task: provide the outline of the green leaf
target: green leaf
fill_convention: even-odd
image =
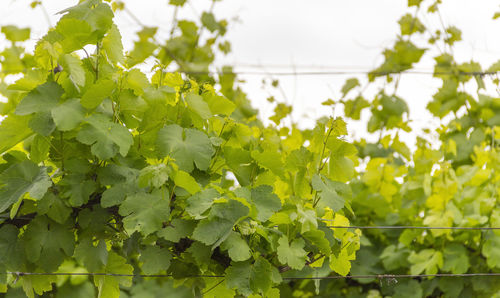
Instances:
[[[127,197],[124,202],[120,206],[119,211],[120,215],[125,216],[123,222],[125,229],[130,235],[134,232],[137,231],[146,236],[161,229],[163,222],[167,221],[170,213],[170,210],[168,196],[163,197],[161,193],[157,192],[152,194],[146,193],[138,193]]]
[[[88,89],[83,95],[81,99],[81,105],[88,109],[93,109],[100,105],[102,101],[106,98],[110,97],[112,93],[115,88],[115,83],[108,79],[99,80],[91,86]]]
[[[486,257],[487,264],[489,268],[500,268],[500,236],[494,234],[490,234],[490,235],[487,239],[483,245],[481,250],[482,254]]]
[[[0,143],[0,154],[2,154],[16,145],[20,142],[31,136],[34,132],[29,128],[29,123],[30,117],[26,116],[9,115],[0,122],[0,140],[2,140]]]
[[[349,91],[358,86],[360,86],[360,84],[357,78],[351,78],[347,80],[346,80],[341,90],[342,94],[342,98],[346,96]]]
[[[124,63],[123,47],[122,42],[122,37],[119,30],[115,24],[113,24],[108,32],[102,41],[102,48],[108,59],[110,61],[113,63]]]
[[[187,202],[186,210],[190,215],[196,219],[205,218],[201,215],[211,207],[215,199],[219,198],[221,196],[214,188],[209,188],[195,194],[188,198],[186,202]]]
[[[25,257],[24,248],[18,238],[19,230],[18,228],[9,224],[5,224],[0,227],[0,251],[2,252],[0,255],[0,267],[2,267],[13,270],[20,270],[24,265],[25,261]]]
[[[468,257],[466,248],[461,244],[455,243],[451,243],[445,247],[444,252],[444,264],[442,269],[446,271],[452,272],[454,274],[461,274],[466,273],[470,266],[469,257]]]
[[[129,288],[132,284],[132,276],[111,276],[94,276],[94,283],[98,290],[98,298],[105,298],[109,297],[118,298],[120,295],[120,291],[119,286],[121,285]],[[108,256],[108,259],[104,268],[103,273],[109,273],[118,274],[129,275],[133,274],[133,266],[126,263],[126,259],[111,251]]]
[[[394,288],[395,294],[392,296],[395,298],[415,298],[424,297],[422,287],[416,280],[409,279],[409,280],[397,284]]]
[[[55,30],[62,35],[63,38],[60,43],[61,43],[64,52],[69,53],[82,48],[87,44],[92,43],[92,29],[89,23],[85,21],[71,18],[62,18],[57,24]]]
[[[398,22],[400,26],[401,34],[402,35],[411,35],[416,32],[423,33],[426,29],[424,25],[421,23],[419,19],[414,17],[410,14],[408,13],[401,17],[399,21]]]
[[[54,82],[46,82],[28,93],[20,102],[16,109],[15,114],[20,115],[28,115],[33,113],[44,112],[48,112],[58,104],[60,98],[64,91],[61,86]]]
[[[188,106],[192,111],[203,119],[206,120],[213,116],[208,105],[203,99],[201,96],[193,93],[189,93],[186,97],[186,102]]]
[[[150,86],[150,85],[149,81],[144,73],[143,73],[138,69],[132,69],[127,73],[125,86],[133,90],[135,95],[139,96],[143,94],[145,89]]]
[[[42,295],[46,292],[52,291],[53,284],[57,281],[57,276],[31,275],[26,275],[21,278],[22,283],[22,287],[26,295],[31,298],[35,298],[33,291],[38,295]]]
[[[276,151],[272,151],[268,150],[261,152],[255,150],[251,152],[252,158],[256,161],[259,166],[270,170],[274,173],[279,176],[283,176],[283,168],[284,166],[281,157],[283,155]]]
[[[175,159],[176,164],[178,165],[180,169],[189,173],[194,169],[193,162],[199,170],[207,170],[209,166],[211,158],[214,153],[210,140],[206,134],[196,129],[189,128],[185,129],[175,124],[163,127],[158,133],[156,148],[158,153],[161,158],[168,156],[168,155]]]
[[[254,262],[250,277],[250,288],[255,292],[263,294],[268,292],[274,283],[278,283],[281,282],[281,277],[277,269],[270,264],[266,259],[260,257]]]
[[[37,208],[38,214],[43,215],[47,215],[51,219],[61,224],[65,223],[69,217],[72,211],[73,210],[66,205],[63,200],[51,192],[47,192],[43,198],[37,202]]]
[[[239,233],[231,232],[229,236],[222,243],[221,248],[224,250],[228,250],[229,257],[235,262],[244,261],[251,257],[251,252],[247,242],[241,237]]]
[[[75,99],[70,99],[53,108],[51,112],[54,122],[58,130],[63,131],[68,131],[73,129],[77,127],[83,120],[85,115],[85,111],[81,105],[79,99],[73,98]]]
[[[305,243],[303,239],[299,238],[293,240],[290,244],[287,236],[283,235],[278,241],[277,254],[278,252],[278,260],[283,264],[289,265],[291,269],[301,270],[305,266],[307,254],[304,248]]]
[[[408,0],[408,7],[415,6],[419,6],[420,4],[423,0]]]
[[[209,107],[212,114],[217,115],[223,115],[230,116],[233,112],[235,110],[236,106],[232,101],[223,96],[216,95],[215,92],[206,92],[202,94],[203,98],[207,103]]]
[[[411,274],[419,274],[425,271],[425,274],[434,274],[438,272],[439,268],[443,268],[443,256],[441,252],[433,249],[423,249],[417,253],[413,251],[408,258],[408,259],[412,265],[410,269]]]
[[[188,173],[183,171],[175,171],[173,174],[173,178],[175,185],[179,186],[183,188],[191,194],[194,194],[200,191],[201,189],[199,185],[195,179]]]
[[[250,284],[251,270],[248,269],[253,265],[248,261],[246,262],[233,262],[230,267],[226,268],[225,274],[227,286],[232,289],[237,289],[238,292],[245,296],[252,294],[252,289],[251,291]]]
[[[205,219],[200,221],[193,232],[193,239],[197,240],[207,245],[212,245],[217,241],[223,238],[228,236],[233,227],[233,223],[227,220],[219,218],[214,218],[212,219]]]
[[[99,240],[95,246],[90,236],[85,238],[80,240],[80,243],[76,246],[74,254],[75,259],[85,266],[86,269],[90,272],[98,272],[105,266],[108,259],[108,252],[106,248],[105,240]]]
[[[345,116],[351,118],[355,120],[360,120],[362,110],[368,107],[370,107],[370,103],[365,99],[361,96],[358,96],[352,100],[347,100],[343,102],[344,106],[344,112]]]
[[[140,187],[145,187],[149,186],[152,187],[159,188],[165,184],[169,177],[170,169],[164,164],[159,164],[155,165],[151,165],[143,168],[140,172],[138,183]]]
[[[74,245],[74,235],[71,229],[67,226],[56,223],[49,220],[44,216],[38,216],[30,222],[23,236],[23,238],[26,244],[26,253],[28,260],[39,265],[47,272],[52,272],[56,270],[63,261],[65,257],[73,255]]]
[[[186,2],[186,0],[169,0],[169,4],[179,6],[183,6]]]
[[[334,254],[330,255],[330,262],[329,264],[331,269],[337,273],[343,276],[345,276],[350,272],[351,268],[351,260],[354,259],[352,256],[349,256],[346,249],[342,249],[338,255]]]
[[[265,258],[258,258],[253,265],[249,261],[243,262],[232,262],[230,267],[227,268],[225,272],[227,286],[232,289],[236,289],[241,294],[245,296],[252,294],[252,292],[257,293],[264,294],[271,288],[273,284],[281,282],[281,277],[277,269],[270,264]]]
[[[281,201],[277,195],[273,192],[273,188],[268,185],[261,185],[251,190],[251,202],[255,205],[257,213],[256,219],[262,222],[266,222],[272,215],[281,209]]]
[[[25,161],[11,166],[0,174],[0,212],[7,210],[12,205],[22,198],[28,192],[32,198],[41,199],[52,184],[52,182],[48,176],[47,171],[45,167],[39,167],[35,164],[29,161]]]
[[[329,180],[328,178],[324,177],[323,178],[319,175],[315,174],[312,179],[312,185],[313,189],[319,193],[319,200],[318,207],[330,207],[335,213],[343,208],[345,203],[345,199],[343,195],[350,193],[349,186],[342,183]]]
[[[2,26],[1,28],[1,32],[5,35],[6,39],[11,41],[14,42],[24,41],[29,39],[30,37],[30,28],[19,28],[16,26],[12,25],[8,25],[6,26]]]
[[[219,27],[219,25],[215,18],[214,14],[210,12],[203,12],[201,18],[202,24],[211,32],[212,32],[216,31]]]
[[[193,233],[193,239],[197,240],[207,245],[212,245],[218,241],[222,241],[228,237],[234,225],[242,218],[248,215],[249,208],[238,201],[234,200],[230,200],[227,202],[222,202],[215,204],[210,211],[208,219],[204,219],[199,222]]]
[[[292,106],[282,103],[278,103],[274,110],[275,114],[268,119],[272,120],[276,125],[279,125],[282,119],[288,116],[292,111]]]
[[[330,243],[326,237],[324,232],[320,230],[311,230],[304,233],[303,232],[303,237],[309,241],[314,245],[318,247],[318,248],[322,253],[326,255],[330,255],[331,254],[331,250]]]
[[[85,21],[90,25],[93,32],[96,36],[96,38],[101,38],[111,27],[113,23],[112,18],[113,20],[114,15],[112,10],[108,4],[96,2],[97,1],[83,1],[76,5],[59,12],[61,14],[66,13],[61,19],[61,21],[67,19],[77,19]]]
[[[34,132],[47,137],[48,136],[53,132],[55,128],[55,124],[50,113],[51,112],[39,112],[32,116],[29,122],[29,126]]]
[[[67,186],[63,193],[63,197],[69,198],[69,202],[72,207],[78,207],[88,202],[90,196],[97,188],[97,184],[95,181],[86,179],[85,174],[71,174],[66,176],[61,180],[60,185],[63,186]]]
[[[196,226],[196,222],[192,220],[188,220],[177,218],[172,220],[170,224],[166,227],[157,232],[158,236],[170,241],[174,242],[178,242],[182,238],[190,236]]]
[[[85,86],[85,72],[83,68],[81,60],[78,58],[69,54],[66,54],[61,57],[59,62],[63,68],[63,71],[67,72],[71,81],[77,88]]]
[[[172,258],[172,255],[169,250],[165,248],[161,248],[157,246],[148,246],[141,252],[140,261],[143,262],[142,269],[145,274],[156,274],[162,271],[166,271],[170,265],[170,262]]]
[[[132,136],[128,130],[124,126],[111,122],[109,118],[101,114],[92,114],[87,120],[87,122],[77,134],[77,140],[86,145],[91,145],[91,152],[101,159],[108,159],[114,157],[118,151],[122,156],[126,156],[133,142]]]
[[[30,150],[30,160],[37,164],[43,161],[47,158],[49,153],[50,145],[49,141],[44,137],[40,135],[35,135],[32,142],[31,141]]]

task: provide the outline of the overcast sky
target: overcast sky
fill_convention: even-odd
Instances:
[[[218,16],[229,19],[236,17],[240,20],[231,25],[227,38],[232,44],[232,54],[217,61],[216,65],[229,64],[239,65],[237,71],[254,71],[281,72],[319,70],[371,70],[383,61],[381,54],[384,48],[391,46],[399,31],[397,21],[403,14],[414,11],[406,9],[406,0],[262,0],[225,0],[216,4],[214,13]],[[490,18],[499,8],[500,0],[444,0],[441,12],[445,26],[454,25],[462,30],[463,41],[453,51],[458,62],[474,60],[479,62],[486,68],[500,58],[500,20],[495,21]],[[294,103],[294,120],[299,121],[303,127],[310,127],[317,116],[331,114],[331,111],[321,106],[321,102],[329,98],[336,99],[340,95],[339,91],[345,79],[354,75],[302,76],[274,77],[280,80],[283,92],[273,92],[278,101]],[[440,84],[430,76],[406,74],[402,76],[398,92],[409,104],[414,127],[421,128],[430,124],[435,128],[440,122],[436,120],[430,121],[425,106]],[[40,8],[33,10],[29,8],[30,0],[0,0],[0,25],[13,24],[32,27],[32,42],[27,45],[32,46],[48,29],[49,23]],[[159,26],[161,34],[169,31],[173,10],[166,5],[167,0],[125,0],[126,6],[146,25]],[[246,81],[244,88],[256,107],[263,107],[261,114],[264,118],[273,114],[266,101],[269,93],[261,88],[263,76],[248,75],[242,77]],[[115,19],[124,37],[126,49],[130,47],[139,27],[130,16],[120,11]],[[51,25],[56,24],[58,17],[57,12],[78,2],[68,0],[46,1],[44,3]],[[189,18],[198,15],[211,4],[209,0],[190,0],[191,5],[185,7],[183,14]],[[360,136],[365,134],[364,125],[350,124],[350,134]],[[434,30],[442,26],[433,19],[422,20]],[[416,67],[431,70],[432,60],[424,60]],[[5,44],[0,38],[0,48]],[[359,75],[360,80],[365,80],[365,76]],[[415,135],[405,136],[410,139]]]

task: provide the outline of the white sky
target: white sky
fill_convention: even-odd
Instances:
[[[414,10],[407,10],[405,0],[251,0],[224,0],[215,6],[215,16],[230,19],[237,17],[240,21],[232,24],[226,37],[232,44],[233,53],[218,60],[216,65],[231,64],[240,65],[235,71],[256,71],[281,72],[319,70],[371,70],[383,61],[381,54],[384,48],[391,46],[399,31],[397,21],[404,14]],[[479,61],[485,69],[500,58],[500,20],[495,21],[490,18],[499,8],[500,0],[444,0],[441,11],[445,26],[454,25],[462,30],[462,41],[453,51],[458,62]],[[333,75],[329,76],[299,76],[277,77],[284,92],[272,91],[278,101],[293,103],[294,110],[293,118],[306,128],[314,124],[312,119],[332,112],[319,104],[329,98],[338,99],[343,81],[353,75]],[[440,123],[436,119],[431,121],[425,106],[441,83],[428,75],[418,75],[404,74],[401,80],[397,94],[405,99],[410,107],[410,117],[415,128],[436,127]],[[0,0],[0,25],[14,24],[32,27],[32,41],[26,46],[30,47],[48,30],[48,23],[40,7],[34,10],[29,8],[30,0]],[[126,5],[145,25],[161,27],[160,34],[169,32],[173,10],[166,5],[167,0],[125,0]],[[249,75],[241,77],[246,81],[244,87],[255,107],[260,107],[263,119],[273,114],[266,100],[270,93],[262,89],[262,76]],[[139,27],[126,13],[120,11],[115,19],[125,40],[125,47],[129,49]],[[55,12],[76,4],[77,0],[45,0],[44,4],[51,23],[56,24],[58,17]],[[191,5],[184,8],[183,14],[191,18],[210,6],[210,0],[190,0]],[[366,134],[364,124],[354,123],[349,126],[351,135],[362,136]],[[416,66],[420,69],[431,70],[433,60],[425,59]],[[423,19],[434,30],[442,27],[435,19]],[[376,92],[380,84],[375,84],[368,92]],[[415,133],[403,137],[411,142]],[[0,48],[5,47],[5,41],[0,38]],[[364,75],[356,75],[362,82],[366,80]],[[243,65],[263,65],[258,68]]]

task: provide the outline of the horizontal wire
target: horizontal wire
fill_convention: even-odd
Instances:
[[[186,74],[197,75],[212,75],[216,74],[239,75],[263,75],[286,76],[317,76],[340,75],[368,75],[368,74],[380,76],[392,74],[404,74],[427,75],[441,75],[474,76],[480,76],[495,75],[499,73],[495,71],[477,72],[444,72],[422,71],[415,70],[401,71],[372,72],[368,71],[340,71],[303,71],[281,72],[252,71],[232,71],[228,72],[220,71],[178,71]],[[166,72],[169,73],[176,73],[174,72]]]
[[[338,226],[332,225],[326,227],[331,228],[341,228],[346,229],[350,228],[359,229],[413,229],[446,230],[500,230],[500,227],[436,227],[414,226]]]
[[[412,278],[438,277],[463,277],[486,276],[500,276],[500,273],[466,273],[462,274],[442,273],[436,274],[384,274],[359,275],[337,276],[315,277],[283,277],[283,279],[292,279],[311,280],[334,279],[370,279],[372,278],[383,279]]]
[[[378,274],[358,275],[336,276],[314,277],[283,277],[282,280],[313,280],[336,279],[369,279],[373,278],[380,279],[415,278],[436,277],[464,277],[487,276],[500,276],[500,273],[466,273],[462,274],[444,273],[438,273],[436,274]],[[149,278],[170,277],[174,277],[170,274],[130,274],[108,273],[90,273],[76,272],[72,273],[68,272],[55,272],[51,273],[33,272],[2,272],[1,274],[8,274],[18,276],[30,275],[47,276],[104,276],[127,277],[145,277]],[[225,278],[225,275],[189,275],[181,278]]]

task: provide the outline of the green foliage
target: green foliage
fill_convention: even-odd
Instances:
[[[347,131],[342,119],[320,119],[313,131],[295,129],[285,131],[274,126],[263,126],[231,75],[222,74],[216,79],[203,73],[213,61],[217,38],[225,35],[227,22],[219,19],[211,12],[203,12],[198,23],[180,19],[168,41],[157,41],[157,28],[143,28],[131,52],[123,53],[120,30],[113,22],[114,12],[107,2],[88,0],[60,12],[61,20],[37,44],[31,60],[21,63],[22,52],[1,61],[2,77],[20,71],[22,77],[1,92],[9,100],[2,104],[0,182],[0,272],[66,272],[112,274],[88,276],[21,275],[18,279],[0,279],[0,289],[9,294],[43,295],[83,297],[153,296],[166,291],[187,297],[204,293],[209,297],[244,295],[279,296],[284,274],[306,277],[313,276],[313,263],[319,260],[335,260],[349,267],[361,242],[357,233],[340,234],[323,226],[321,215],[342,216],[352,193],[347,181],[354,175],[355,147],[342,140]],[[2,31],[13,44],[28,40],[30,30],[5,26]],[[273,120],[277,126],[291,113],[291,106],[279,105]],[[150,58],[156,61],[151,79],[135,66]],[[172,276],[153,281],[130,274],[167,274]],[[179,68],[180,73],[165,72],[167,66]],[[349,165],[345,171],[333,171],[332,167]],[[186,1],[171,1],[179,10]],[[203,27],[212,38],[200,38]],[[336,265],[324,272],[340,271]],[[113,8],[123,9],[123,4],[114,3]],[[90,45],[96,46],[94,52],[89,54]],[[224,279],[205,277],[223,275]],[[181,74],[189,71],[201,74]],[[221,89],[212,87],[217,82]]]
[[[318,118],[314,128],[303,130],[287,119],[293,107],[278,102],[267,126],[260,122],[230,68],[223,68],[216,77],[206,74],[218,50],[226,54],[231,44],[222,40],[228,24],[210,11],[201,12],[199,20],[175,19],[174,29],[167,40],[159,40],[156,27],[143,27],[132,49],[124,54],[119,28],[113,23],[114,11],[124,10],[124,3],[87,0],[61,12],[61,21],[38,42],[32,54],[24,53],[21,43],[29,39],[30,29],[3,26],[1,31],[10,42],[0,54],[0,92],[8,101],[0,105],[0,114],[5,117],[0,124],[0,272],[50,272],[110,273],[119,275],[71,276],[20,275],[16,278],[0,273],[0,290],[10,296],[101,297],[199,297],[263,296],[272,297],[350,296],[355,297],[492,297],[500,288],[494,279],[478,278],[391,279],[321,280],[291,280],[287,278],[318,278],[337,275],[390,274],[414,274],[496,272],[500,267],[500,235],[493,231],[404,229],[400,230],[331,228],[327,226],[374,225],[485,227],[499,227],[498,199],[500,162],[498,147],[500,132],[500,100],[486,91],[499,82],[476,74],[484,68],[475,61],[456,62],[451,48],[462,39],[461,31],[452,25],[423,39],[428,27],[415,13],[406,14],[399,20],[400,34],[392,47],[383,51],[384,62],[368,75],[368,81],[383,82],[375,96],[365,92],[364,81],[350,77],[340,89],[340,98],[323,102],[329,107],[343,106],[346,119],[359,120],[365,111],[369,116],[367,130],[380,138],[374,144],[362,138],[348,143],[346,122],[340,118]],[[429,143],[435,132],[423,131],[412,151],[402,140],[403,132],[411,132],[408,104],[397,94],[400,72],[412,69],[434,47],[440,47],[435,59],[434,77],[443,83],[426,107],[431,114],[442,119],[438,143]],[[441,1],[408,0],[413,10],[426,7],[428,14],[436,13]],[[148,75],[137,68],[146,60],[157,63]],[[169,278],[146,278],[130,274],[162,274]],[[14,84],[7,84],[5,78],[13,74],[22,74]],[[175,9],[183,9],[186,1],[170,0]],[[95,52],[80,56],[91,44]],[[496,62],[488,71],[500,70]],[[472,83],[478,92],[470,93]]]

